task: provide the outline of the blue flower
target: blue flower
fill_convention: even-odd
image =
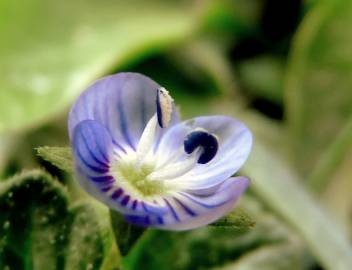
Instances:
[[[249,180],[244,176],[233,177],[248,157],[252,142],[251,132],[239,121],[227,116],[204,116],[181,122],[172,98],[166,90],[144,75],[133,73],[119,73],[99,80],[82,93],[70,111],[68,123],[71,142],[74,156],[77,179],[84,189],[93,196],[108,206],[124,215],[127,221],[139,225],[171,230],[182,230],[191,229],[211,223],[229,212],[249,184]],[[198,106],[196,100],[194,106]]]

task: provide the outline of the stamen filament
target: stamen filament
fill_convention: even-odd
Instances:
[[[143,163],[143,162],[152,148],[155,140],[157,126],[158,124],[157,116],[158,115],[154,114],[147,124],[143,132],[137,147],[136,154],[136,168],[139,169]]]
[[[170,156],[166,159],[160,160],[162,161],[158,163],[156,167],[156,170],[158,170],[162,168],[175,161],[183,155],[185,155],[186,154],[183,148],[184,147],[180,147],[174,154]]]
[[[202,149],[198,149],[191,154],[184,160],[176,163],[172,163],[169,165],[151,173],[148,177],[148,179],[152,181],[161,180],[169,180],[185,174],[195,167],[196,166],[199,158],[203,151]]]

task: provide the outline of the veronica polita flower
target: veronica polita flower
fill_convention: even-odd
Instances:
[[[124,215],[126,220],[135,224],[173,230],[183,230],[198,227],[212,222],[229,212],[248,185],[249,181],[246,177],[232,177],[244,163],[250,151],[252,140],[251,132],[239,121],[227,116],[204,116],[181,122],[173,101],[168,91],[147,77],[136,73],[119,73],[99,80],[82,93],[72,108],[69,117],[69,133],[74,155],[77,179],[86,191],[108,206]],[[196,100],[194,106],[198,106]]]

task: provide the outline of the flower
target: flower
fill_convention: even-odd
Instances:
[[[118,73],[99,80],[82,93],[71,109],[68,121],[69,134],[74,156],[77,179],[84,189],[94,197],[125,216],[126,220],[134,224],[172,230],[185,230],[205,225],[214,221],[231,211],[235,203],[249,184],[248,177],[230,177],[243,165],[249,154],[252,142],[251,132],[239,121],[227,116],[204,116],[181,122],[172,98],[166,90],[146,76],[136,73]]]

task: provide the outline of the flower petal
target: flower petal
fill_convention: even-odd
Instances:
[[[193,194],[182,192],[177,193],[164,198],[165,201],[169,208],[169,212],[162,217],[153,215],[137,216],[125,215],[128,221],[141,226],[153,226],[161,229],[174,230],[184,230],[193,229],[211,223],[230,212],[233,208],[235,203],[248,186],[249,182],[248,178],[244,177],[237,177],[233,178],[230,178],[223,182],[214,194],[207,196],[198,196]]]
[[[239,170],[249,155],[252,143],[252,136],[250,131],[244,124],[239,121],[227,116],[206,116],[204,117],[198,117],[178,124],[169,129],[162,138],[156,153],[158,160],[158,164],[163,163],[163,160],[169,160],[181,149],[183,149],[183,143],[185,138],[188,133],[195,129],[200,128],[204,129],[218,137],[219,147],[217,154],[208,164],[197,164],[192,170],[185,174],[176,178],[168,180],[174,182],[188,190],[194,192],[209,194],[221,184],[226,179],[230,177]],[[179,158],[185,158],[185,154]]]
[[[105,77],[97,81],[81,94],[72,108],[69,115],[69,134],[71,139],[75,128],[82,120],[95,120],[104,126],[111,135],[117,147],[120,147],[120,151],[125,151],[129,149],[136,149],[137,144],[146,124],[156,111],[156,103],[157,89],[161,86],[146,76],[136,73],[119,73],[117,74]],[[170,125],[178,121],[178,115],[175,108],[174,108]]]
[[[163,215],[167,210],[165,206],[142,201],[131,194],[127,188],[121,186],[118,180],[113,177],[110,172],[110,166],[114,153],[114,146],[112,138],[105,127],[98,122],[93,120],[85,120],[77,124],[73,132],[72,146],[76,168],[76,175],[79,182],[85,190],[98,200],[104,203],[114,210],[127,214],[139,215],[152,214]]]

